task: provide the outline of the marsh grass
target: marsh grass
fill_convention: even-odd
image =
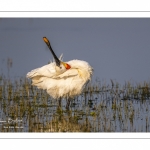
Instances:
[[[106,82],[97,82],[93,84],[88,84],[82,93],[82,94],[72,99],[69,110],[66,110],[66,100],[62,99],[61,107],[58,107],[58,101],[51,98],[44,90],[40,90],[35,87],[31,86],[31,81],[25,78],[20,78],[19,80],[13,81],[7,79],[3,76],[0,76],[0,121],[6,121],[4,122],[0,122],[0,131],[3,132],[150,132],[149,124],[150,126],[150,100],[150,83],[146,82],[139,84],[134,85],[127,81],[124,85],[120,85],[120,84],[111,80],[110,84],[106,84]]]

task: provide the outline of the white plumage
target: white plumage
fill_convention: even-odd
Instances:
[[[51,62],[51,63],[40,68],[35,69],[28,73],[27,72],[27,77],[32,79],[32,85],[37,86],[38,88],[46,90],[49,95],[55,99],[62,98],[62,97],[71,98],[77,95],[81,94],[82,91],[85,85],[91,78],[93,71],[92,67],[86,62],[81,60],[73,60],[66,62],[64,62],[58,59],[56,55],[54,53],[47,38],[45,36],[43,39],[50,49],[51,50],[55,60],[55,62]]]

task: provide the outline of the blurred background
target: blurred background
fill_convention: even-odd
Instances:
[[[46,45],[43,41],[42,37],[45,36],[50,40],[52,46],[58,57],[63,53],[63,60],[67,61],[75,59],[84,60],[88,62],[94,69],[93,81],[98,80],[104,80],[110,83],[110,79],[115,80],[120,83],[124,83],[126,81],[140,82],[149,81],[150,77],[150,66],[149,68],[150,60],[150,18],[29,18],[0,18],[0,74],[3,74],[7,77],[12,78],[25,77],[27,73],[33,69],[46,65],[53,58]]]

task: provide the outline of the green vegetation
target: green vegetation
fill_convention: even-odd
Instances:
[[[51,98],[44,90],[40,90],[35,87],[31,86],[31,81],[25,78],[21,78],[16,81],[11,81],[6,79],[2,76],[0,76],[0,121],[7,121],[5,122],[0,122],[0,132],[149,132],[150,117],[150,83],[146,82],[139,84],[134,85],[129,82],[122,85],[111,80],[111,84],[107,84],[102,82],[98,82],[94,84],[88,84],[81,95],[78,96],[71,100],[70,109],[66,111],[66,100],[62,99],[61,107],[58,106],[59,101]]]

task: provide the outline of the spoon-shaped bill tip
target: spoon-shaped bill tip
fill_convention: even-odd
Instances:
[[[49,46],[50,44],[49,40],[45,37],[43,37],[44,42]]]

